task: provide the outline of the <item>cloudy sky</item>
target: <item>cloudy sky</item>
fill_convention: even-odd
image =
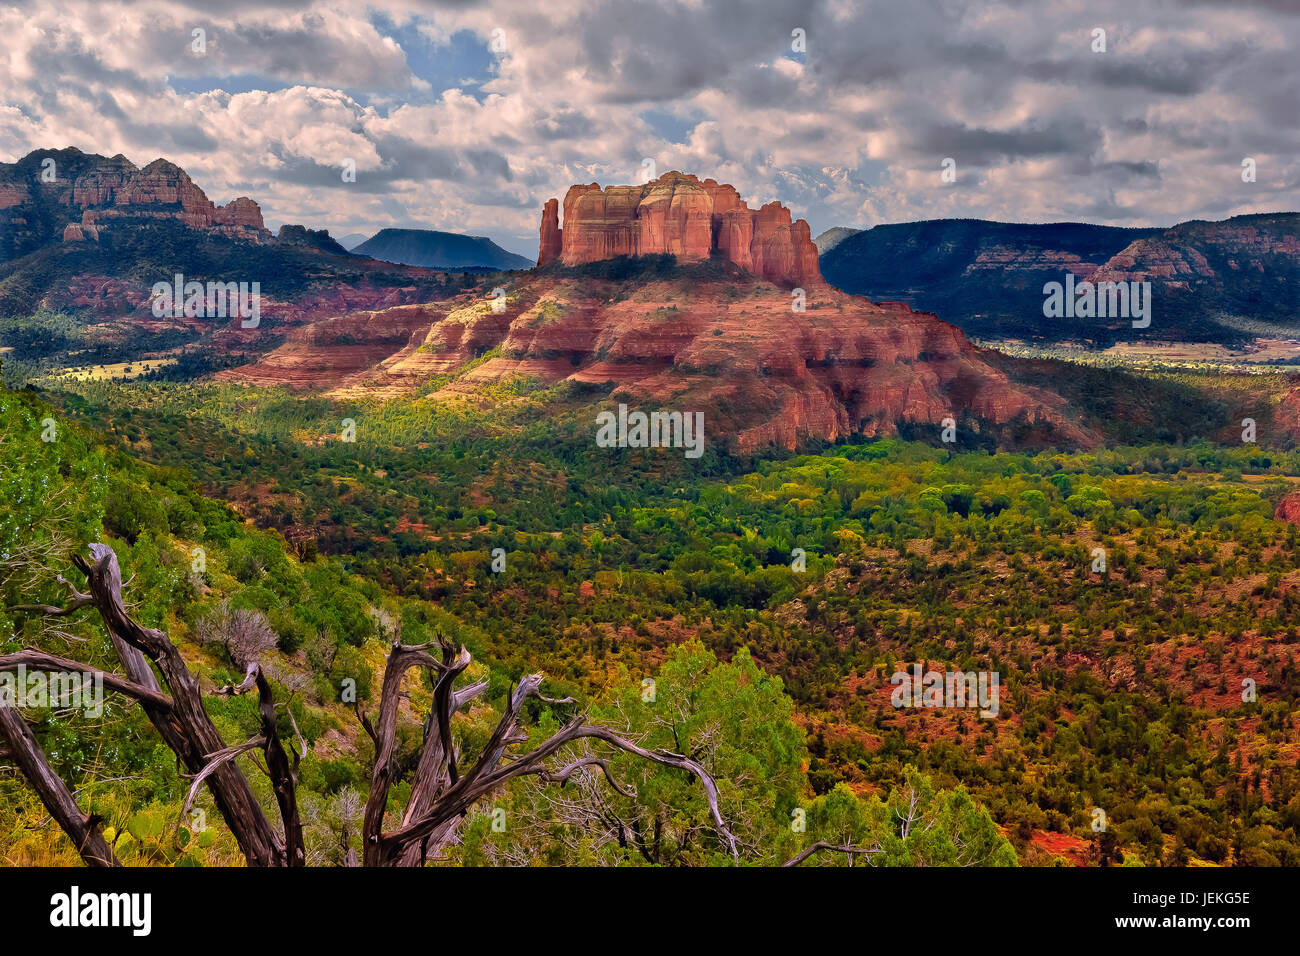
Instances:
[[[129,3],[38,0],[0,8],[0,160],[11,161],[34,148],[71,146],[146,163],[162,155],[184,167],[217,203],[245,194],[261,203],[269,225],[297,221],[341,235],[395,225],[487,234],[511,250],[535,257],[540,206],[575,182],[635,183],[645,161],[734,183],[751,205],[779,198],[818,233],[827,227],[959,216],[1025,221],[1081,220],[1136,225],[1300,208],[1300,0],[1008,0],[992,3],[945,0],[482,0],[296,3],[291,0],[145,0]],[[941,181],[943,159],[955,159],[956,182]],[[1256,182],[1241,181],[1245,157],[1256,162]],[[349,159],[356,165],[355,183],[340,173]]]

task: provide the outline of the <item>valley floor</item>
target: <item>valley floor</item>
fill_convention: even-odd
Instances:
[[[1300,864],[1300,674],[1300,537],[1275,511],[1300,474],[1297,453],[1258,445],[1152,444],[1079,453],[953,453],[923,444],[891,440],[835,446],[820,454],[741,462],[709,455],[692,471],[679,456],[592,446],[584,400],[562,386],[544,390],[520,381],[472,401],[335,402],[240,386],[83,383],[59,398],[67,413],[132,455],[193,475],[207,494],[227,500],[258,526],[280,532],[301,561],[336,558],[353,576],[437,612],[475,639],[481,657],[512,675],[541,668],[572,693],[603,698],[628,679],[672,664],[676,647],[695,640],[725,662],[744,648],[793,700],[793,721],[807,735],[807,783],[814,794],[890,795],[914,765],[941,787],[963,786],[986,808],[1025,864]],[[1000,699],[991,717],[965,707],[895,706],[896,675],[913,670],[999,675]],[[266,560],[235,567],[227,595],[289,621],[295,599],[266,593]],[[344,736],[326,750],[347,765],[356,741]],[[350,666],[376,659],[378,645],[364,637]],[[356,423],[356,441],[339,438],[345,417]],[[323,665],[309,653],[302,666],[308,678]]]

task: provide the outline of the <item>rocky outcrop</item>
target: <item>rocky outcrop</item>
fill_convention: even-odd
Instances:
[[[38,150],[12,164],[0,164],[0,261],[15,258],[54,242],[94,241],[105,229],[111,231],[142,223],[173,220],[191,228],[258,243],[272,241],[257,203],[243,196],[222,207],[215,205],[181,168],[161,158],[139,169],[122,155],[108,157],[67,150]]]
[[[1300,492],[1293,491],[1283,496],[1279,501],[1275,509],[1275,519],[1289,523],[1300,527]]]
[[[810,228],[805,220],[791,221],[790,211],[776,201],[762,206],[755,219],[754,234],[750,247],[753,272],[773,282],[797,284],[813,281],[820,282],[817,251],[811,240]]]
[[[553,198],[545,202],[539,234],[539,253],[537,266],[544,266],[560,257],[562,250],[562,231],[559,225],[558,212],[558,200]]]
[[[345,384],[349,376],[368,369],[385,360],[408,344],[413,336],[422,341],[433,323],[445,314],[440,310],[420,305],[404,305],[377,311],[361,311],[320,320],[292,331],[282,345],[253,365],[218,373],[217,379],[239,381],[249,384],[306,389],[336,388]]]
[[[163,159],[157,159],[138,171],[129,163],[101,167],[79,177],[72,182],[71,203],[82,210],[94,210],[101,225],[111,227],[114,222],[154,219],[174,219],[194,229],[210,230],[255,241],[264,241],[270,238],[257,203],[245,197],[237,198],[225,207],[214,205],[181,168]]]
[[[94,215],[91,211],[87,210],[82,213],[81,223],[69,223],[65,228],[61,240],[65,242],[74,241],[99,241],[99,230]]]
[[[327,229],[314,230],[299,224],[283,224],[277,234],[278,242],[310,247],[329,254],[345,257],[351,256],[349,252],[330,235]]]
[[[557,260],[568,267],[615,257],[670,254],[685,262],[704,260],[716,253],[772,283],[789,286],[821,285],[817,254],[807,222],[793,219],[788,209],[775,201],[752,211],[732,186],[671,171],[641,186],[611,186],[603,189],[597,184],[571,186],[565,197],[563,227],[558,220],[558,203],[553,199],[545,203],[540,230],[539,267]]]
[[[260,208],[256,202],[246,197],[238,197],[225,206],[214,207],[214,221],[215,225],[259,231],[266,231]]]
[[[1220,223],[1190,222],[1172,228],[1162,235],[1133,242],[1115,255],[1088,277],[1092,281],[1156,281],[1165,289],[1187,288],[1200,283],[1223,286],[1233,273],[1261,275],[1271,268],[1283,267],[1294,274],[1300,266],[1300,215],[1240,217]]]
[[[608,390],[603,402],[625,402],[631,406],[704,412],[709,439],[744,454],[768,447],[794,448],[809,440],[895,434],[909,427],[939,427],[948,416],[959,422],[959,442],[976,431],[1005,429],[1071,444],[1090,442],[1057,396],[1017,384],[988,363],[957,328],[895,303],[874,303],[820,286],[803,312],[793,311],[790,291],[742,273],[725,281],[669,280],[622,282],[542,273],[510,286],[504,311],[495,311],[486,295],[468,295],[425,306],[420,320],[430,322],[367,371],[355,371],[359,341],[331,345],[329,339],[300,333],[252,367],[224,373],[222,377],[320,388],[335,397],[411,395],[434,375],[455,371],[492,350],[500,351],[460,376],[439,396],[473,396],[481,387],[522,375],[550,384],[566,381]],[[394,344],[410,326],[402,323],[409,310],[378,311],[366,327]]]
[[[1291,328],[1300,309],[1300,213],[1244,215],[1221,222],[1190,221],[1173,227],[1159,235],[1138,240],[1118,252],[1087,278],[1092,282],[1150,282],[1155,325],[1162,326],[1158,337],[1217,342],[1230,345],[1243,344],[1255,334],[1238,326],[1237,318]]]

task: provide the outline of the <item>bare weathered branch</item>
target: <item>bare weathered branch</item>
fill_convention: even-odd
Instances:
[[[93,604],[93,600],[87,597],[81,600],[76,600],[64,607],[58,607],[50,605],[13,605],[10,610],[20,612],[37,613],[43,616],[56,617],[69,615],[80,609]]]
[[[306,861],[305,845],[303,841],[303,826],[297,805],[296,792],[297,779],[296,771],[301,755],[295,752],[292,764],[279,738],[275,710],[274,693],[260,663],[251,660],[246,666],[245,677],[240,685],[217,688],[219,694],[242,695],[256,687],[259,697],[259,716],[262,728],[261,744],[266,760],[263,770],[271,780],[281,814],[285,838],[286,861],[289,866],[303,866]],[[307,750],[299,732],[303,756]],[[297,727],[290,713],[290,719],[297,733]]]
[[[711,775],[696,761],[680,754],[644,748],[604,727],[588,725],[580,728],[577,735],[602,740],[630,753],[661,764],[685,770],[693,774],[700,782],[705,791],[707,802],[716,827],[726,842],[734,859],[739,860],[739,842],[727,826],[720,812],[718,788]]]
[[[586,714],[579,715],[534,749],[502,764],[507,748],[512,744],[526,742],[528,736],[519,729],[518,720],[524,701],[537,693],[544,678],[541,673],[524,677],[507,697],[505,709],[479,759],[465,775],[448,787],[420,815],[409,814],[398,829],[386,834],[377,834],[369,862],[379,865],[399,858],[403,863],[421,858],[436,836],[448,832],[448,827],[475,804],[513,778],[534,774],[543,777],[564,772],[547,770],[545,762],[568,744],[584,738],[599,740],[644,759],[690,772],[700,780],[716,827],[734,859],[739,859],[739,842],[726,825],[719,807],[718,789],[711,775],[697,761],[679,754],[645,748],[607,728],[586,724]],[[417,859],[412,847],[421,848]]]
[[[454,692],[452,707],[453,711],[459,711],[472,700],[476,698],[486,691],[489,685],[488,680],[481,680],[473,684],[469,685]]]
[[[507,694],[499,718],[478,758],[463,772],[452,729],[456,713],[489,688],[484,679],[457,690],[453,685],[471,664],[470,652],[438,637],[437,645],[406,645],[394,640],[384,670],[375,722],[354,702],[358,719],[375,744],[370,790],[362,816],[363,861],[367,865],[420,865],[454,839],[456,827],[474,805],[514,779],[529,775],[562,787],[581,771],[597,767],[615,791],[631,799],[636,792],[614,779],[608,757],[586,751],[561,761],[561,750],[578,741],[592,741],[694,775],[701,783],[715,828],[735,860],[741,846],[721,816],[717,783],[696,757],[648,747],[611,729],[588,724],[585,714],[576,715],[551,736],[523,754],[510,751],[530,740],[521,722],[528,697],[553,706],[573,705],[573,698],[551,698],[539,692],[545,675],[527,674]],[[243,744],[228,748],[205,711],[200,684],[166,634],[138,623],[127,612],[122,597],[121,571],[112,548],[95,543],[89,558],[72,559],[88,581],[88,595],[72,589],[74,605],[96,607],[128,676],[124,678],[33,650],[0,661],[86,673],[137,700],[161,735],[193,777],[181,816],[186,814],[204,784],[251,866],[297,866],[306,863],[303,828],[296,800],[297,768],[308,749],[291,710],[288,716],[300,749],[286,749],[280,739],[273,688],[258,657],[269,648],[265,623],[255,619],[214,620],[212,630],[245,676],[241,684],[219,688],[218,693],[245,694],[257,687],[261,735]],[[400,825],[390,833],[383,830],[390,791],[400,772],[396,757],[398,721],[405,677],[415,667],[432,672],[433,692],[421,749]],[[282,834],[272,827],[236,761],[244,753],[270,777],[283,823]],[[96,836],[95,824],[61,806],[56,817],[81,848]],[[644,854],[647,840],[659,841],[659,830],[643,838],[636,822],[617,827],[625,846],[628,829]],[[340,846],[346,861],[355,862],[348,845],[349,815]]]
[[[429,645],[409,646],[394,641],[385,666],[377,720],[368,730],[375,742],[376,751],[372,770],[370,794],[367,801],[363,825],[363,853],[365,865],[379,865],[386,861],[379,856],[383,819],[386,812],[389,791],[396,779],[397,769],[394,762],[398,708],[400,701],[402,683],[408,670],[417,666],[441,669],[441,664],[424,650]]]
[[[259,709],[264,739],[263,751],[266,758],[266,768],[270,777],[281,814],[285,839],[286,862],[290,866],[304,866],[306,860],[303,827],[296,800],[296,756],[292,765],[278,736],[273,690],[259,665],[256,670],[255,681],[259,694]]]
[[[817,841],[808,847],[796,856],[783,863],[781,867],[794,867],[800,865],[818,852],[827,851],[841,853],[852,856],[859,855],[873,855],[884,851],[879,846],[868,848],[857,847],[852,845],[838,845],[825,841]]]
[[[15,671],[22,667],[32,670],[55,672],[80,673],[92,679],[100,679],[105,688],[125,694],[142,702],[147,702],[157,707],[170,710],[173,705],[171,698],[153,688],[141,685],[112,673],[72,660],[29,648],[9,655],[0,656],[0,671]]]
[[[307,742],[298,726],[289,701],[285,705],[285,710],[295,735],[299,743],[299,749],[294,753],[295,759],[295,771],[300,760],[306,757],[308,750]]]
[[[238,685],[226,685],[216,689],[216,693],[222,695],[242,695],[252,690],[256,686],[260,671],[260,665],[256,662],[251,662],[246,666],[244,680]]]
[[[181,824],[191,808],[199,790],[206,779],[221,766],[246,752],[264,746],[264,738],[256,737],[242,744],[229,747],[209,755],[210,760],[199,772],[195,774],[178,818],[175,830],[179,831]]]
[[[95,867],[115,867],[120,865],[99,828],[99,818],[82,814],[65,782],[53,771],[44,752],[16,707],[0,706],[0,737],[6,741],[8,758],[15,762],[51,816],[69,837],[85,864]]]
[[[126,611],[122,598],[121,570],[112,547],[97,542],[90,546],[91,561],[75,555],[72,563],[86,576],[88,591],[131,680],[145,688],[158,683],[146,659],[156,664],[171,694],[172,707],[164,707],[148,699],[138,698],[147,716],[190,773],[199,775],[208,764],[209,756],[227,748],[205,710],[200,685],[165,632],[139,625]],[[284,840],[272,827],[239,767],[232,761],[224,761],[204,776],[218,809],[251,866],[282,866],[288,862]]]
[[[613,776],[608,762],[605,758],[590,756],[576,760],[561,768],[554,770],[543,768],[535,771],[543,781],[557,783],[564,786],[576,771],[591,766],[599,767],[611,787],[617,792],[626,797],[633,798],[637,795],[635,790],[621,785]]]

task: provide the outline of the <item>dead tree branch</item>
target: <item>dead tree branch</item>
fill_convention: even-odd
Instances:
[[[543,674],[526,675],[507,696],[504,710],[476,763],[462,774],[457,774],[454,751],[450,747],[450,728],[455,698],[448,685],[469,664],[469,653],[462,647],[454,656],[449,645],[443,644],[443,661],[435,663],[427,654],[422,661],[396,643],[386,666],[377,732],[379,736],[374,779],[390,784],[396,703],[403,674],[416,663],[436,667],[440,674],[426,728],[426,740],[410,803],[399,828],[386,833],[381,829],[385,802],[378,803],[373,785],[364,833],[366,865],[417,865],[444,846],[458,822],[474,805],[513,779],[528,775],[563,784],[581,766],[599,766],[618,792],[631,795],[611,778],[606,760],[591,755],[556,769],[546,763],[569,744],[585,739],[602,742],[644,759],[691,773],[701,782],[715,826],[734,860],[739,858],[739,844],[721,816],[717,785],[701,764],[680,754],[646,748],[608,728],[587,724],[585,713],[570,720],[563,728],[528,752],[507,758],[509,748],[529,741],[520,724],[521,711],[529,696],[549,701],[540,694]],[[570,703],[567,698],[554,703]]]
[[[163,739],[192,775],[202,774],[215,803],[251,866],[288,866],[294,858],[286,849],[286,841],[271,825],[235,761],[225,761],[205,772],[211,755],[227,748],[204,709],[200,685],[167,635],[158,630],[144,627],[129,616],[123,603],[121,573],[114,550],[104,543],[90,545],[90,560],[74,555],[73,564],[87,579],[87,593],[83,594],[61,577],[72,593],[72,604],[51,613],[67,613],[92,605],[98,612],[129,679],[112,677],[112,687],[134,696]],[[156,665],[171,695],[164,695],[149,661]],[[81,834],[68,831],[76,844]],[[105,686],[110,686],[110,675],[104,674]],[[83,664],[68,669],[88,670]]]
[[[863,848],[850,845],[841,845],[833,844],[827,841],[818,841],[808,847],[796,856],[782,864],[782,867],[793,867],[798,866],[819,852],[824,851],[842,853],[850,856],[863,855],[870,856],[884,851],[879,847]]]
[[[15,762],[51,816],[69,837],[85,864],[95,867],[115,867],[120,865],[99,828],[99,818],[82,814],[64,780],[53,771],[43,750],[16,707],[0,706],[0,735],[7,743],[7,757]]]
[[[147,702],[156,707],[169,710],[174,706],[171,698],[155,689],[123,678],[115,674],[92,667],[73,660],[46,653],[36,649],[25,649],[13,654],[0,656],[0,671],[16,671],[20,668],[50,672],[79,673],[93,680],[98,678],[106,689],[123,693],[141,702]]]
[[[589,724],[584,713],[572,718],[556,733],[522,754],[511,750],[530,742],[521,720],[528,698],[553,706],[568,706],[573,700],[542,695],[543,674],[526,675],[506,696],[501,714],[478,758],[463,768],[452,730],[456,713],[485,692],[489,682],[481,680],[457,690],[454,685],[471,664],[470,653],[438,636],[437,644],[405,645],[394,641],[385,665],[374,723],[356,706],[357,716],[376,747],[362,823],[363,863],[368,866],[419,865],[442,852],[471,808],[511,781],[529,775],[563,786],[580,770],[599,768],[614,791],[631,798],[636,792],[614,780],[607,757],[585,751],[564,761],[563,750],[584,740],[692,774],[701,783],[716,830],[733,859],[739,859],[740,844],[721,816],[718,787],[704,765],[688,755],[650,748],[611,729]],[[280,740],[273,689],[258,658],[267,648],[267,629],[258,621],[236,621],[245,637],[224,644],[245,676],[239,685],[219,688],[220,693],[245,694],[257,688],[260,736],[233,748],[226,745],[205,711],[199,682],[165,633],[139,624],[126,612],[117,557],[109,545],[93,544],[88,559],[78,556],[72,562],[87,578],[86,594],[66,582],[73,596],[69,607],[30,606],[42,613],[61,616],[91,605],[98,611],[127,676],[119,676],[35,650],[0,658],[0,666],[69,670],[102,679],[105,686],[134,698],[193,779],[181,816],[187,812],[204,784],[250,866],[299,866],[305,864],[304,828],[296,798],[298,764],[307,749],[291,713],[290,722],[303,750],[288,752]],[[86,859],[112,866],[112,855],[92,820],[82,817],[66,787],[36,755],[31,737],[8,719],[4,736],[28,779]],[[390,792],[400,773],[397,751],[399,707],[407,673],[417,667],[431,674],[433,694],[407,804],[395,830],[384,830]],[[258,765],[258,749],[266,763],[261,769],[271,780],[283,826],[278,831],[266,817],[237,761],[243,755]]]

